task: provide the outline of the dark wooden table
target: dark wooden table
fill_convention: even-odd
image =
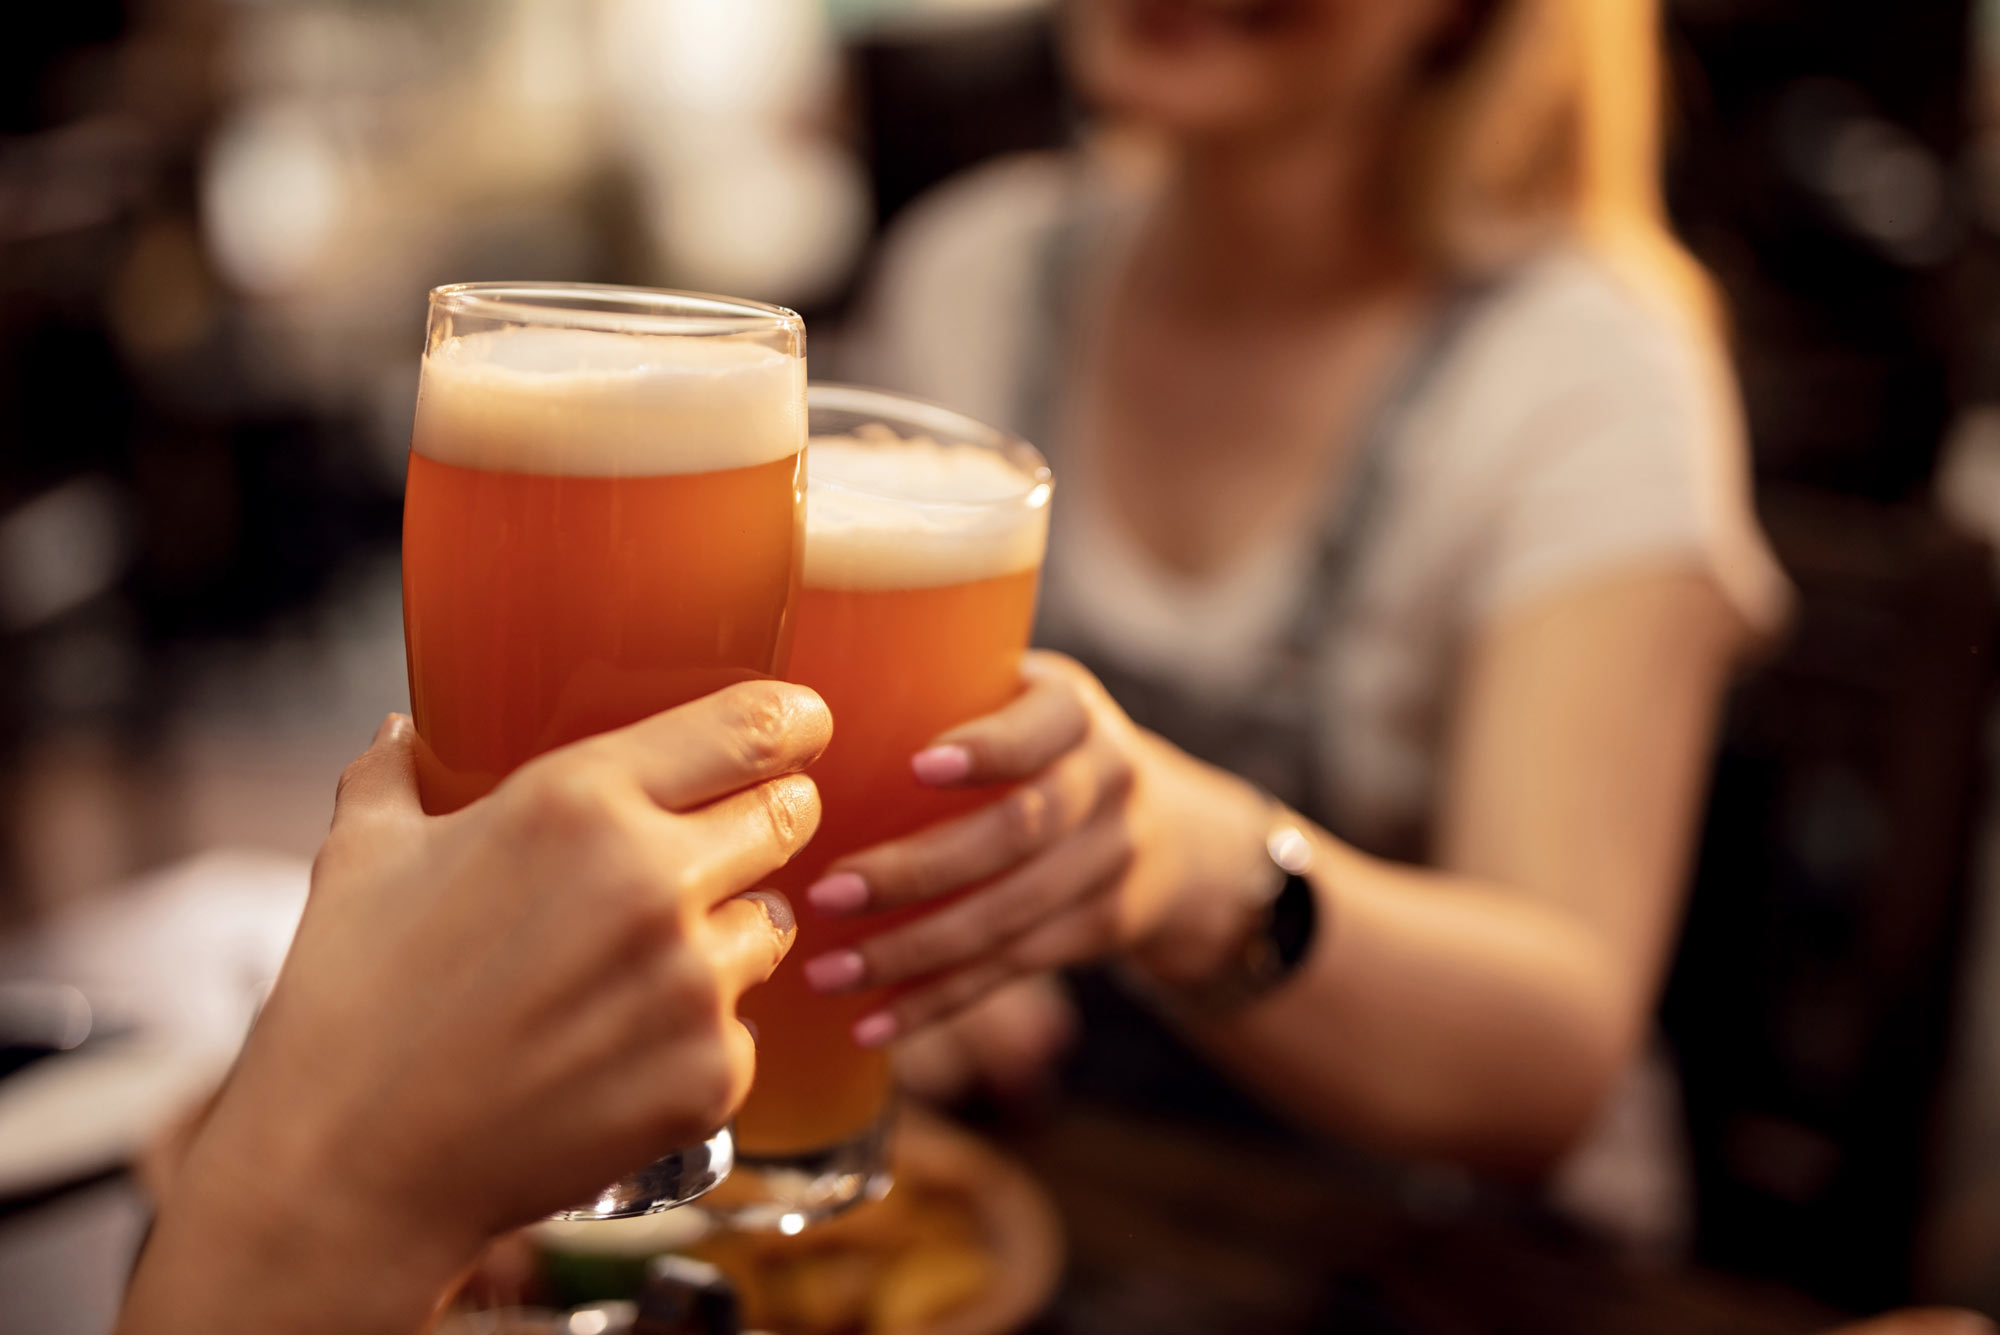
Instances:
[[[1838,1324],[1839,1316],[1791,1294],[1714,1274],[1626,1261],[1534,1211],[1498,1212],[1483,1199],[1391,1185],[1391,1175],[1266,1143],[1244,1142],[1102,1106],[1071,1105],[1026,1127],[986,1132],[1039,1177],[1057,1204],[1067,1235],[1068,1269],[1057,1299],[1028,1335],[1513,1335],[1808,1335]],[[0,1218],[0,1271],[33,1288],[0,1301],[0,1335],[103,1330],[144,1220],[144,1205],[130,1188],[114,1181],[51,1196]]]
[[[1490,1196],[1288,1146],[1220,1135],[1213,1128],[1178,1125],[1102,1104],[1071,1105],[1029,1127],[985,1129],[1030,1168],[1054,1196],[1068,1233],[1069,1268],[1061,1292],[1033,1335],[1287,1335],[1292,1332],[1351,1332],[1355,1335],[1585,1334],[1805,1335],[1837,1325],[1840,1316],[1790,1293],[1696,1270],[1625,1260],[1527,1204],[1497,1204]]]
[[[1140,1099],[1109,1096],[1086,1078],[1112,1071],[1131,1046],[1119,1030],[1065,1100],[1027,1116],[982,1119],[977,1129],[1028,1167],[1053,1196],[1066,1228],[1069,1265],[1063,1287],[1032,1335],[1268,1335],[1328,1331],[1370,1335],[1456,1335],[1460,1332],[1806,1335],[1836,1325],[1838,1316],[1790,1295],[1713,1275],[1623,1261],[1525,1200],[1469,1189],[1457,1179],[1400,1173],[1293,1139],[1172,1115]],[[96,1335],[106,1328],[145,1221],[145,1203],[124,1179],[114,1175],[30,1201],[0,1202],[0,1335]],[[243,968],[240,950],[273,967],[303,889],[304,864],[204,863],[163,875],[152,894],[131,896],[137,911],[200,891],[188,921],[216,939],[212,973],[224,983],[261,973]],[[70,944],[63,974],[91,982],[93,967],[132,986],[142,964],[161,974],[162,996],[188,991],[163,975],[206,958],[195,937],[172,949],[93,953],[90,937]],[[107,943],[135,935],[106,929]]]

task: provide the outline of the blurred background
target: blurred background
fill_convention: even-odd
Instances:
[[[449,280],[564,277],[723,291],[788,304],[808,316],[816,374],[840,372],[841,336],[886,223],[930,184],[992,155],[1064,144],[1077,131],[1043,2],[1012,0],[70,0],[13,13],[0,52],[0,925],[18,929],[61,913],[140,873],[217,846],[309,855],[323,833],[335,774],[405,694],[396,562],[399,496],[428,287]],[[1676,124],[1669,177],[1676,224],[1728,293],[1766,523],[1804,599],[1791,641],[1742,686],[1722,748],[1689,927],[1663,1013],[1686,1083],[1700,1263],[1856,1310],[1934,1298],[2000,1311],[2000,786],[1989,782],[2000,734],[1992,693],[2000,515],[2000,0],[1677,0],[1668,6]]]

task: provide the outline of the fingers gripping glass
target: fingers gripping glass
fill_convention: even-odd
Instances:
[[[776,307],[691,294],[577,284],[456,284],[433,291],[405,498],[403,567],[406,643],[424,808],[445,813],[478,798],[533,756],[684,703],[730,683],[784,671],[803,550],[804,332],[799,316]],[[614,1185],[566,1217],[597,1218],[643,1213],[692,1199],[729,1174],[734,1149],[727,1129]]]
[[[896,395],[838,385],[811,388],[807,555],[790,678],[818,690],[837,720],[832,742],[810,771],[820,790],[823,817],[814,841],[774,880],[797,903],[834,860],[993,800],[993,791],[955,792],[923,787],[913,777],[910,758],[940,732],[1005,705],[1018,692],[1020,659],[1028,644],[1053,482],[1043,458],[1019,440],[941,407]],[[885,1140],[891,1078],[885,1053],[857,1046],[852,1027],[886,1000],[880,990],[829,997],[814,993],[801,975],[802,962],[895,924],[895,914],[834,921],[802,911],[795,945],[771,981],[745,995],[743,1010],[758,1031],[758,1070],[752,1091],[736,1122],[740,1169],[730,1184],[706,1205],[744,1225],[794,1231],[888,1187]]]

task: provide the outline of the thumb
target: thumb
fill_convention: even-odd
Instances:
[[[392,713],[384,719],[368,749],[345,768],[338,783],[333,821],[334,828],[360,818],[385,815],[413,816],[422,814],[416,775],[416,733],[410,717]]]

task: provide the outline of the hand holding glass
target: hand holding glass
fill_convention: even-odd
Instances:
[[[405,627],[422,799],[431,814],[460,809],[534,756],[682,704],[729,684],[783,671],[803,551],[804,331],[798,316],[775,307],[694,295],[570,284],[464,284],[433,291],[406,491],[403,563]],[[679,1204],[727,1176],[734,1150],[726,1130],[611,1187],[569,1217],[618,1217]]]
[[[824,813],[819,835],[773,882],[802,905],[804,892],[834,860],[990,802],[994,791],[942,791],[917,783],[910,758],[941,731],[1001,707],[1019,691],[1021,657],[1028,644],[1053,484],[1046,465],[1028,445],[953,412],[901,396],[839,386],[815,386],[812,390],[806,564],[790,678],[820,692],[835,716],[835,737],[809,773],[819,786]],[[840,948],[885,922],[828,920],[801,912],[800,941],[773,979],[746,996],[743,1009],[759,1035],[759,1067],[750,1098],[737,1116],[740,1174],[715,1204],[746,1224],[794,1229],[887,1187],[883,1140],[891,1084],[886,1053],[856,1045],[851,1029],[881,995],[819,996],[801,974],[797,961]]]

